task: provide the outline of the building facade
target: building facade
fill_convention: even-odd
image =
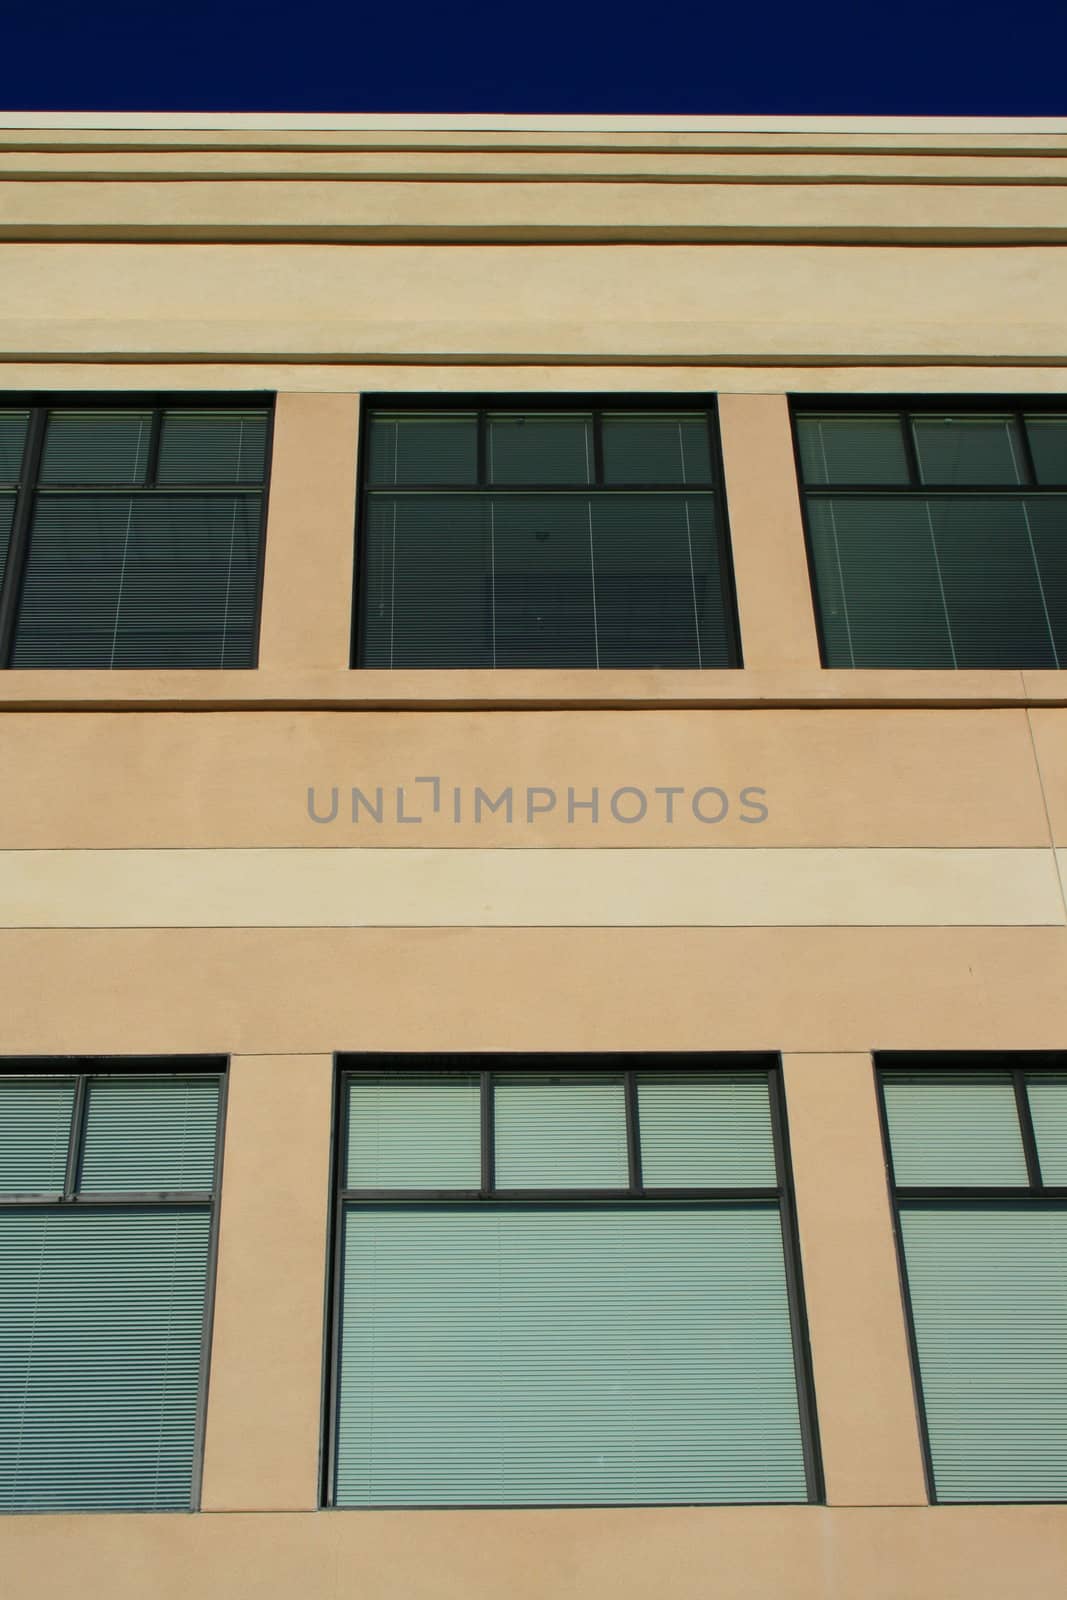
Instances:
[[[20,116],[0,125],[0,1560],[5,1595],[426,1599],[478,1596],[759,1600],[1042,1600],[1062,1593],[1067,1565],[1067,777],[1067,125],[1038,121]]]

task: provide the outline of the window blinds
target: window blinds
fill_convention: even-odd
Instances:
[[[3,582],[10,537],[16,502],[16,491],[22,472],[22,462],[29,417],[28,411],[0,411],[0,586]]]
[[[797,420],[798,447],[806,494],[807,520],[826,665],[851,667],[992,668],[1058,667],[1067,665],[1067,417],[1038,414],[940,416],[916,412],[877,414],[799,414]]]
[[[347,1140],[339,1224],[341,1256],[333,1482],[338,1505],[480,1505],[805,1500],[808,1494],[767,1075],[590,1074],[577,1071],[443,1076],[354,1074],[346,1086]],[[632,1187],[626,1097],[639,1106],[640,1144],[648,1164],[643,1191]],[[648,1185],[687,1190],[685,1198],[656,1197]],[[431,1201],[416,1198],[419,1186],[436,1190]]]
[[[708,414],[502,412],[374,413],[369,424],[361,548],[359,665],[370,667],[709,667],[734,665],[737,657],[725,540],[714,484]]]
[[[885,1073],[882,1078],[920,1383],[936,1497],[941,1501],[1022,1501],[1067,1499],[1067,1201],[1057,1187],[1067,1181],[1067,1075],[1029,1074],[1021,1067],[1011,1071]],[[1033,1128],[1032,1167],[1025,1154],[1027,1124]]]
[[[0,1510],[188,1509],[193,1499],[204,1348],[204,1326],[215,1175],[219,1082],[208,1074],[196,1077],[0,1078]]]
[[[650,1209],[350,1209],[345,1217],[336,1493],[343,1505],[645,1503],[680,1501],[786,1501],[806,1499],[779,1218],[773,1204]]]
[[[245,667],[253,665],[268,417],[265,411],[128,410],[99,408],[48,412],[35,485],[26,484],[22,492],[35,495],[11,653],[11,665],[28,668]]]
[[[938,1500],[1041,1500],[1067,1497],[1067,1206],[1035,1210],[1029,1204],[1006,1201],[976,1205],[902,1201],[900,1219]]]
[[[0,1509],[13,1510],[188,1509],[191,1498],[191,1477],[197,1418],[210,1211],[176,1210],[159,1214],[120,1208],[79,1213],[20,1210],[0,1215]]]

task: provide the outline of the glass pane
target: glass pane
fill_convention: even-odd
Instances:
[[[1067,1296],[1063,1265],[1067,1258],[1067,1211],[1062,1207],[1005,1202],[967,1204],[904,1202],[901,1207],[901,1225],[936,1491],[941,1501],[1023,1501],[1067,1498]]]
[[[613,495],[594,498],[589,505],[593,534],[597,663],[602,668],[688,668],[729,667],[736,664],[732,622],[724,598],[715,504],[712,495]]]
[[[1034,547],[1044,606],[1047,611],[1055,650],[1054,665],[1060,668],[1067,667],[1067,495],[1027,499],[1024,503],[1027,530]]]
[[[399,415],[377,414],[371,420],[369,443],[369,477],[371,482],[398,485],[433,485],[450,484],[473,485],[477,483],[477,418],[471,414],[426,415],[410,414]]]
[[[806,1492],[780,1222],[776,1206],[742,1204],[717,1206],[352,1208],[345,1217],[335,1498],[342,1506],[604,1504],[804,1501]]]
[[[0,1214],[0,1509],[7,1511],[190,1510],[202,1367],[204,1314],[211,1219],[209,1210],[85,1208],[63,1212],[25,1208]]]
[[[10,540],[10,534],[13,520],[16,496],[12,493],[0,493],[0,584],[2,584]]]
[[[1026,502],[1013,497],[993,499],[962,497],[930,500],[927,507],[950,624],[955,665],[961,668],[1021,668],[1053,667],[1056,663],[1045,600],[1036,568],[1033,529]]]
[[[360,665],[367,667],[730,667],[737,661],[732,621],[725,602],[713,496],[640,495],[580,496],[517,494],[493,497],[429,495],[369,498],[364,536]]]
[[[363,569],[360,665],[370,668],[447,668],[493,666],[492,519],[488,500],[467,495],[375,496],[368,498],[362,552]]]
[[[24,411],[0,411],[0,483],[17,483],[21,476],[24,447],[30,412]]]
[[[70,1079],[25,1079],[0,1079],[0,1193],[62,1193],[65,1179],[74,1095],[74,1082]]]
[[[1037,1076],[1028,1080],[1028,1095],[1043,1183],[1048,1186],[1067,1186],[1067,1074]]]
[[[1037,484],[1062,485],[1067,484],[1067,415],[1053,416],[1029,415],[1025,419],[1036,476]]]
[[[211,1192],[214,1182],[219,1086],[217,1079],[176,1080],[97,1078],[89,1082],[79,1190],[83,1193]]]
[[[13,655],[15,667],[249,667],[253,660],[260,543],[261,498],[258,494],[158,496],[40,496],[36,511]]]
[[[90,410],[86,411],[52,411],[48,417],[40,475],[40,482],[51,484],[143,484],[147,464],[152,418],[151,411],[129,412]]]
[[[346,1188],[380,1190],[445,1189],[478,1190],[481,1183],[481,1125],[479,1077],[453,1078],[360,1079],[349,1084],[346,1174]]]
[[[1023,454],[1016,421],[1011,417],[977,416],[951,418],[916,416],[912,420],[921,481],[930,484],[963,485],[988,483],[1017,484],[1024,481]]]
[[[629,1185],[624,1086],[622,1079],[600,1080],[498,1079],[495,1088],[495,1163],[497,1187],[509,1189],[555,1188],[626,1189]]]
[[[532,413],[528,414],[491,414],[488,418],[488,460],[489,482],[497,484],[558,484],[566,486],[594,482],[592,416]]]
[[[602,419],[603,472],[605,484],[709,484],[712,476],[710,446],[707,415],[662,415],[606,414]]]
[[[811,499],[808,508],[816,589],[827,667],[951,667],[956,665],[928,505],[909,498],[867,497],[852,499]]]
[[[264,476],[266,439],[268,418],[266,412],[197,412],[181,410],[163,413],[158,475],[159,483],[218,483],[261,482]]]
[[[737,1187],[775,1187],[777,1182],[767,1078],[754,1076],[714,1077],[656,1075],[638,1079],[639,1121],[643,1183],[646,1188]]]
[[[558,495],[528,496],[495,497],[489,504],[493,604],[490,619],[493,666],[502,667],[597,667],[598,660],[592,560],[593,506],[588,498]]]
[[[900,420],[897,416],[873,415],[804,415],[796,419],[803,479],[807,484],[864,484],[873,485],[908,484],[909,478]]]
[[[892,1074],[884,1075],[884,1093],[896,1184],[901,1187],[938,1186],[1027,1186],[1028,1179],[1012,1082],[1008,1074]]]

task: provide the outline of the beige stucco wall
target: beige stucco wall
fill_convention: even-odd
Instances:
[[[789,393],[1066,393],[1067,125],[663,122],[409,125],[377,117],[249,129],[241,119],[98,119],[94,127],[0,117],[0,391],[277,391],[259,668],[245,673],[0,672],[0,1054],[224,1053],[232,1057],[201,1510],[196,1516],[13,1517],[0,1521],[0,1591],[16,1600],[70,1590],[102,1600],[366,1595],[374,1600],[671,1595],[746,1600],[1059,1600],[1067,1563],[1065,1507],[928,1507],[872,1082],[872,1050],[1067,1049],[1067,688],[1055,672],[839,672],[820,669],[786,402]],[[356,1051],[782,1051],[827,1506],[377,1514],[318,1512],[333,1052]],[[361,673],[349,670],[360,395],[389,392],[617,393],[717,394],[745,668],[734,672]],[[650,797],[639,825],[612,816],[610,796],[626,786]],[[382,822],[351,821],[351,787],[384,794]],[[728,796],[722,822],[702,822],[691,801],[702,787]],[[517,820],[473,807],[511,786]],[[553,790],[557,803],[525,820],[526,789]],[[746,821],[744,790],[760,790],[766,818]]]
[[[682,1600],[857,1600],[1003,1600],[1006,1595],[1054,1600],[1062,1594],[1067,1551],[1067,1524],[1061,1507],[1025,1506],[936,1508],[656,1508],[611,1510],[203,1515],[199,1517],[24,1517],[5,1522],[5,1581],[12,1600],[34,1600],[43,1593],[78,1593],[120,1600],[142,1600],[147,1592],[161,1600],[227,1600],[253,1594],[268,1600],[350,1600],[464,1600],[508,1594],[520,1600],[584,1600],[595,1595],[640,1600],[661,1589]]]

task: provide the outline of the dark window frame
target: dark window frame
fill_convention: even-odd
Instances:
[[[788,399],[795,474],[800,503],[811,598],[822,667],[827,670],[848,671],[929,670],[917,668],[862,668],[830,666],[819,598],[811,522],[809,514],[809,498],[859,498],[876,495],[924,500],[975,494],[991,498],[1045,497],[1067,494],[1067,483],[1038,485],[1023,414],[1067,415],[1067,395],[943,395],[857,394],[827,394],[791,393]],[[1027,480],[1017,484],[923,484],[920,477],[913,437],[909,422],[910,417],[943,416],[948,412],[972,415],[1009,415],[1016,424],[1023,443]],[[908,484],[806,484],[803,473],[798,423],[801,418],[825,413],[894,416],[899,420],[909,477]],[[968,670],[943,666],[942,671]]]
[[[777,1206],[782,1239],[784,1272],[807,1497],[805,1504],[825,1503],[825,1487],[801,1258],[781,1056],[767,1053],[490,1053],[337,1053],[334,1058],[327,1276],[324,1314],[320,1506],[347,1511],[376,1508],[336,1507],[335,1486],[340,1393],[338,1379],[343,1273],[344,1212],[347,1206],[429,1206],[455,1204],[472,1208],[576,1206],[610,1209],[705,1202],[710,1205],[757,1199]],[[525,1075],[624,1076],[629,1184],[625,1190],[498,1189],[493,1181],[492,1079]],[[777,1183],[769,1188],[649,1189],[641,1183],[636,1078],[658,1070],[668,1074],[766,1075]],[[347,1085],[355,1079],[380,1076],[480,1077],[481,1131],[481,1184],[477,1190],[347,1190],[343,1183],[347,1154]],[[483,1503],[442,1508],[419,1502],[402,1509],[486,1509]],[[532,1509],[526,1503],[493,1509]]]
[[[730,659],[726,667],[702,670],[739,670],[744,664],[717,401],[716,395],[698,391],[689,394],[593,393],[406,393],[377,392],[361,395],[357,472],[355,564],[349,670],[410,670],[402,668],[370,668],[359,660],[363,644],[364,575],[367,569],[368,504],[372,494],[412,493],[520,495],[565,494],[625,495],[647,493],[684,494],[687,485],[603,484],[602,420],[604,412],[633,413],[703,413],[708,431],[711,479],[693,486],[693,493],[711,496],[715,510],[722,607]],[[470,484],[372,485],[370,478],[370,428],[374,414],[380,412],[475,413],[478,420],[477,480]],[[496,484],[489,481],[486,460],[486,419],[489,412],[593,413],[593,481],[582,484]],[[578,669],[549,667],[533,669],[487,667],[473,670],[496,671],[532,670],[561,671]],[[645,670],[639,667],[604,670]]]
[[[181,1515],[200,1510],[218,1256],[221,1191],[229,1081],[228,1056],[109,1056],[27,1057],[0,1057],[0,1083],[13,1080],[75,1081],[63,1193],[0,1194],[0,1213],[31,1209],[56,1211],[126,1209],[153,1211],[196,1205],[211,1209],[201,1339],[201,1359],[191,1477],[190,1505],[184,1511],[129,1511],[133,1515]],[[86,1122],[87,1085],[100,1078],[179,1080],[211,1078],[218,1082],[219,1094],[212,1190],[208,1191],[166,1191],[77,1193]]]
[[[916,1415],[918,1421],[927,1493],[930,1505],[1064,1504],[1064,1498],[1035,1501],[940,1501],[937,1496],[916,1329],[908,1275],[901,1218],[901,1201],[947,1201],[980,1205],[1010,1200],[1029,1202],[1039,1208],[1043,1201],[1062,1205],[1067,1199],[1067,1186],[1044,1185],[1040,1172],[1040,1163],[1026,1088],[1026,1079],[1067,1072],[1067,1052],[1048,1051],[922,1052],[882,1052],[873,1054],[876,1095],[894,1237],[898,1277],[905,1317]],[[896,1182],[885,1093],[886,1076],[895,1073],[924,1071],[939,1075],[1004,1077],[1010,1075],[1028,1176],[1026,1185],[900,1185]]]
[[[108,668],[15,668],[11,665],[30,549],[33,520],[39,492],[114,493],[151,496],[162,491],[176,496],[256,491],[260,496],[259,554],[253,617],[251,663],[245,668],[140,668],[118,670],[249,671],[258,668],[262,604],[276,409],[274,391],[187,393],[132,391],[69,391],[25,394],[0,393],[0,410],[28,410],[29,418],[20,469],[6,563],[0,575],[0,670],[68,671],[115,670]],[[48,412],[56,410],[153,411],[144,483],[138,485],[95,483],[89,485],[65,484],[54,487],[39,480]],[[156,482],[163,411],[224,411],[262,409],[267,416],[263,477],[254,484],[187,483],[160,485]]]

